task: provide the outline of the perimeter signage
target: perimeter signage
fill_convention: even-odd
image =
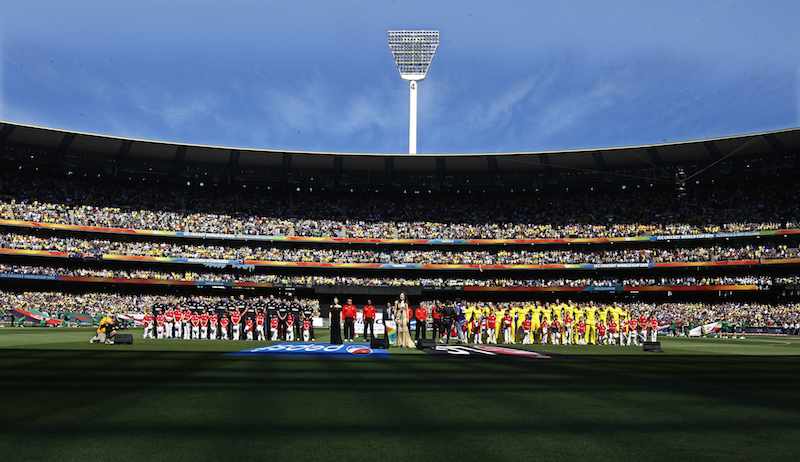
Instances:
[[[435,355],[447,355],[459,357],[465,357],[469,356],[478,357],[514,357],[534,359],[549,359],[549,356],[533,351],[497,346],[489,345],[476,345],[472,346],[456,345],[436,345],[425,350],[427,353]]]
[[[365,356],[383,356],[388,355],[388,350],[371,348],[368,344],[347,344],[337,345],[313,343],[280,343],[272,345],[241,351],[233,354],[236,355],[333,355],[358,357]]]

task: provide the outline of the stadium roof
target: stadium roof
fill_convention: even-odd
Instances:
[[[530,152],[421,154],[414,156],[405,154],[349,153],[244,148],[177,143],[121,137],[65,130],[0,121],[0,145],[24,146],[44,151],[77,154],[82,161],[93,162],[113,161],[124,158],[127,162],[144,161],[165,161],[173,163],[230,165],[234,156],[240,168],[271,169],[279,170],[289,165],[292,171],[328,171],[356,175],[361,173],[382,174],[389,172],[416,174],[464,174],[477,173],[522,174],[554,168],[595,170],[634,169],[688,162],[714,162],[728,157],[800,152],[800,128],[796,128],[680,142],[634,146]]]

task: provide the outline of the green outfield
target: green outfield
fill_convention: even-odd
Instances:
[[[476,359],[431,356],[416,352],[385,357],[330,357],[232,356],[225,353],[251,346],[244,342],[189,341],[142,341],[137,337],[133,346],[88,345],[89,330],[0,329],[0,384],[3,390],[0,418],[0,453],[5,461],[56,460],[60,462],[96,460],[171,461],[238,460],[460,460],[639,460],[794,460],[800,429],[800,403],[798,399],[800,339],[783,337],[756,337],[743,340],[664,339],[665,354],[645,354],[633,349],[605,347],[533,347],[539,351],[557,353],[550,359]]]
[[[118,345],[111,348],[106,346],[89,344],[88,339],[94,334],[94,329],[86,328],[71,329],[53,328],[0,328],[0,348],[22,348],[72,350],[76,349],[125,351],[182,351],[233,352],[249,348],[270,344],[270,342],[225,341],[141,340],[142,329],[135,329],[125,332],[134,334],[134,345]],[[669,355],[800,355],[800,337],[774,336],[753,336],[742,339],[725,339],[707,338],[697,339],[664,337],[660,339],[664,345],[664,354]],[[644,353],[641,348],[610,346],[523,345],[517,344],[516,348],[566,355],[643,355],[652,356],[652,353]],[[417,350],[392,349],[392,354],[424,354]],[[317,341],[328,342],[328,335],[326,329],[319,329]],[[363,338],[356,339],[363,342]]]

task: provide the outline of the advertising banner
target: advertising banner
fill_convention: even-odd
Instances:
[[[386,329],[386,335],[390,345],[397,345],[397,329],[395,321],[391,320],[387,320],[384,324]]]
[[[293,355],[342,356],[360,357],[373,356],[384,356],[389,354],[388,350],[378,349],[374,349],[366,344],[345,344],[339,345],[308,343],[280,343],[272,345],[255,348],[241,351],[233,354],[245,356],[250,355]]]
[[[700,326],[698,326],[690,330],[689,337],[700,337],[704,335],[715,333],[719,332],[721,328],[721,322],[713,322]]]
[[[534,351],[491,345],[435,345],[425,350],[427,354],[460,357],[513,357],[533,359],[548,359],[551,357]]]

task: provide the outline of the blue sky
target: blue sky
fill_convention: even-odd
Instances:
[[[433,28],[441,30],[442,42],[426,81],[421,86],[420,152],[481,152],[537,150],[653,143],[800,126],[800,1],[562,1],[403,1],[139,0],[135,2],[27,0],[4,5],[0,25],[0,119],[69,129],[182,142],[273,148],[367,152],[406,152],[407,146],[408,88],[398,75],[386,44],[387,28]]]

